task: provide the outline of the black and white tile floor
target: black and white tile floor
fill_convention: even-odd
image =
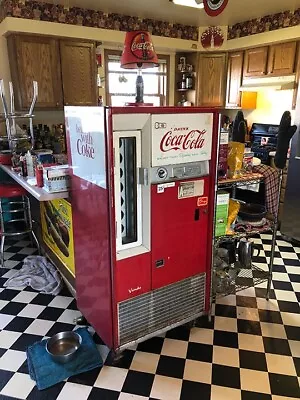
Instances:
[[[174,400],[267,400],[300,399],[300,363],[300,248],[294,247],[278,236],[271,298],[269,302],[264,299],[266,284],[220,299],[215,306],[215,315],[210,324],[204,318],[191,330],[181,327],[139,345],[134,349],[126,351],[117,367],[112,364],[106,348],[98,336],[93,335],[103,358],[107,360],[102,368],[74,377],[47,390],[39,392],[28,374],[25,351],[26,347],[36,341],[61,331],[74,329],[73,319],[79,315],[75,301],[66,290],[56,297],[40,294],[28,288],[21,290],[4,289],[3,284],[22,264],[24,256],[35,253],[27,241],[11,242],[6,248],[6,268],[1,271],[0,288],[0,400],[13,398],[33,400],[69,400],[73,398],[81,400],[141,400],[151,399]],[[255,240],[263,248],[256,264],[266,269],[266,263],[270,255],[271,235],[262,235]]]

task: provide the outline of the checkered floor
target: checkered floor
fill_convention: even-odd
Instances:
[[[265,300],[265,284],[244,291],[217,301],[211,324],[204,318],[198,321],[195,328],[189,329],[182,327],[170,331],[164,336],[156,337],[126,352],[116,367],[112,364],[108,350],[95,333],[94,338],[105,361],[105,367],[72,378],[48,390],[39,392],[28,376],[25,348],[36,341],[61,331],[74,329],[73,319],[79,315],[75,301],[66,290],[56,297],[40,294],[28,288],[21,290],[4,289],[3,284],[22,264],[22,258],[35,252],[27,241],[11,242],[6,248],[6,269],[2,270],[0,284],[0,399],[18,398],[31,400],[48,399],[69,400],[73,398],[81,400],[141,400],[145,399],[182,400],[257,400],[300,399],[300,363],[300,248],[294,247],[278,236],[275,258],[274,277],[270,302]],[[264,269],[270,255],[271,235],[262,235],[255,240],[263,248],[256,264]]]

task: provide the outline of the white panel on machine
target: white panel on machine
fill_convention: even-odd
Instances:
[[[114,141],[115,193],[116,227],[116,245],[117,251],[124,250],[142,245],[142,209],[141,186],[138,181],[138,171],[141,166],[141,131],[136,131],[130,131],[114,132]]]
[[[204,161],[210,160],[211,156],[212,138],[213,114],[207,113],[196,114],[158,114],[152,115],[152,167],[158,166],[173,165],[185,163]]]

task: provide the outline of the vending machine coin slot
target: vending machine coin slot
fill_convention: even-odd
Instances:
[[[199,209],[195,209],[195,216],[194,217],[195,221],[199,221],[200,217],[200,210]]]

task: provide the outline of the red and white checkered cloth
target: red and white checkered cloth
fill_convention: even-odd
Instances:
[[[253,168],[253,172],[261,173],[264,177],[265,189],[265,204],[268,212],[275,216],[278,211],[278,191],[280,190],[279,185],[279,171],[276,169],[266,165],[262,164]]]

